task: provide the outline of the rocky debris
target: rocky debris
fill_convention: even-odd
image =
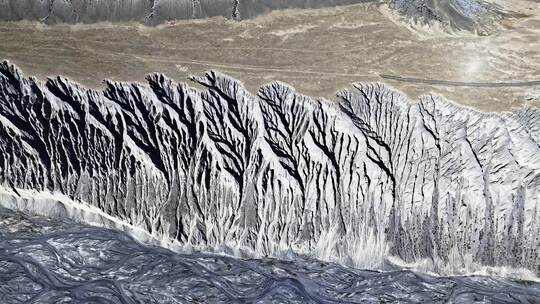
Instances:
[[[411,20],[413,24],[424,25],[428,25],[439,24],[448,29],[474,32],[485,35],[494,31],[497,26],[497,21],[501,20],[505,14],[499,6],[482,0],[391,0],[389,4],[390,8],[406,18]]]
[[[435,96],[425,96],[416,104],[405,100],[399,93],[379,84],[358,84],[339,93],[337,103],[300,95],[287,85],[275,82],[261,88],[256,96],[247,92],[238,81],[214,71],[192,80],[204,86],[203,90],[176,83],[160,74],[148,75],[148,86],[106,81],[103,92],[87,89],[61,77],[41,81],[24,77],[15,66],[5,62],[0,65],[0,184],[6,189],[30,189],[64,194],[73,200],[94,206],[106,213],[164,239],[194,246],[235,246],[264,256],[292,249],[318,258],[360,265],[381,261],[389,255],[397,256],[407,262],[430,261],[434,270],[444,267],[467,268],[474,264],[520,267],[539,273],[540,197],[540,122],[538,108],[524,108],[504,113],[484,113],[461,107]]]

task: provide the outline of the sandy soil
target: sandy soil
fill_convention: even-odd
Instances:
[[[47,26],[28,22],[0,23],[0,59],[7,59],[16,64],[27,74],[42,78],[52,75],[63,75],[88,86],[99,87],[104,78],[125,81],[142,81],[145,75],[152,72],[161,72],[179,81],[187,81],[186,76],[216,69],[239,79],[254,93],[262,84],[277,80],[288,83],[304,94],[332,98],[337,90],[348,86],[353,82],[383,81],[414,98],[426,93],[435,92],[462,104],[489,111],[506,110],[525,103],[540,107],[540,6],[538,0],[516,0],[511,7],[522,16],[505,20],[503,29],[496,35],[480,37],[469,34],[446,34],[412,30],[380,6],[373,4],[361,4],[328,9],[276,11],[264,16],[239,22],[216,18],[176,22],[151,28],[134,23],[119,24],[67,25]],[[380,75],[398,76],[403,78],[429,80],[418,82],[400,80],[396,77],[383,79]],[[523,86],[510,86],[518,82],[531,82]]]

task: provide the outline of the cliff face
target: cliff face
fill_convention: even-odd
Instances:
[[[436,97],[425,97],[417,103],[410,103],[397,93],[379,84],[357,84],[339,93],[337,101],[316,100],[299,94],[285,84],[275,83],[262,87],[256,96],[246,92],[239,82],[215,71],[193,80],[207,88],[199,90],[174,82],[159,74],[147,76],[148,85],[106,82],[104,91],[89,90],[62,78],[50,79],[44,83],[21,75],[17,68],[5,62],[0,67],[0,182],[3,187],[62,193],[77,201],[95,206],[108,214],[160,236],[170,238],[187,245],[212,246],[223,244],[245,248],[260,254],[272,254],[289,248],[324,259],[333,259],[364,265],[392,254],[412,263],[427,258],[437,265],[465,266],[472,263],[521,267],[540,273],[539,237],[540,231],[540,112],[533,108],[524,108],[507,113],[487,114],[460,107]]]
[[[285,1],[281,0],[103,0],[99,1],[81,0],[0,0],[0,20],[6,21],[25,20],[41,21],[48,23],[56,23],[60,22],[73,23],[79,22],[88,23],[103,21],[138,21],[150,24],[157,24],[167,20],[186,19],[220,16],[237,19],[254,17],[273,9],[300,8],[316,8],[358,3],[369,2],[374,0],[289,0]]]

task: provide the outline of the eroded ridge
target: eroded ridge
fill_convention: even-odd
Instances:
[[[175,240],[186,246],[212,247],[223,245],[246,249],[258,255],[271,255],[290,249],[313,256],[368,267],[377,267],[389,254],[410,262],[428,260],[436,271],[450,271],[480,265],[523,267],[539,274],[540,136],[539,110],[526,108],[504,113],[484,113],[460,107],[435,96],[426,96],[416,103],[409,102],[398,93],[380,84],[358,84],[339,93],[336,103],[300,95],[287,85],[275,82],[261,88],[257,95],[249,94],[238,81],[214,71],[191,79],[206,88],[198,90],[156,74],[147,77],[148,85],[106,82],[104,91],[89,90],[60,77],[43,82],[24,77],[16,67],[5,62],[0,67],[0,180],[4,189],[30,189],[63,194],[76,201],[94,206],[106,213],[165,239]]]
[[[448,30],[462,30],[474,32],[483,35],[487,35],[493,33],[499,27],[498,23],[505,17],[509,17],[512,13],[506,11],[499,5],[488,1],[480,0],[392,0],[388,3],[390,8],[406,18],[410,19],[415,25],[433,25],[438,23]]]

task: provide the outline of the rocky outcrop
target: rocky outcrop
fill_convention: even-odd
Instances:
[[[439,24],[447,29],[456,30],[462,30],[484,34],[489,34],[495,30],[498,22],[509,13],[504,13],[500,6],[481,0],[392,0],[388,3],[390,8],[405,17],[411,20],[414,24],[427,25]]]
[[[191,79],[206,88],[198,90],[156,74],[147,77],[148,85],[107,82],[103,91],[89,90],[60,77],[43,82],[22,76],[16,67],[5,62],[0,67],[0,183],[4,188],[23,189],[61,193],[82,204],[89,204],[127,223],[140,227],[157,236],[194,246],[236,246],[265,256],[289,249],[321,258],[362,265],[393,255],[409,262],[428,260],[434,266],[466,267],[472,264],[521,267],[540,273],[539,241],[540,227],[540,115],[536,108],[524,108],[506,113],[483,113],[461,107],[434,96],[427,96],[413,104],[382,84],[358,84],[339,93],[335,102],[300,95],[285,84],[273,83],[261,88],[256,96],[247,92],[238,81],[216,72]]]

